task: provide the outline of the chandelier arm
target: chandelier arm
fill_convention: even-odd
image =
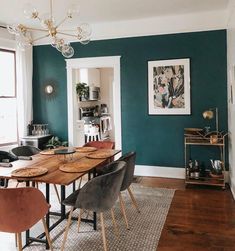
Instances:
[[[45,35],[34,39],[33,38],[32,43],[39,40],[50,36],[49,34]]]
[[[45,29],[35,28],[29,27],[25,27],[27,30],[36,31],[48,32],[49,31]]]
[[[76,37],[78,36],[70,34],[62,32],[57,31],[58,34],[69,36],[78,38]]]
[[[56,26],[55,29],[56,27],[56,29],[64,23],[68,18],[67,16],[59,22]]]

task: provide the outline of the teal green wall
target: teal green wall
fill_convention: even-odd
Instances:
[[[220,129],[227,130],[227,91],[226,74],[227,70],[226,59],[226,30],[199,32],[164,35],[96,41],[92,42],[85,46],[78,43],[72,43],[75,50],[74,58],[121,55],[121,97],[122,119],[122,133],[123,151],[137,150],[137,164],[150,165],[173,166],[179,167],[184,165],[183,131],[184,127],[203,127],[209,124],[201,116],[202,111],[210,107],[219,107],[219,117]],[[65,60],[57,50],[48,45],[34,47],[34,57],[33,92],[34,118],[35,122],[49,123],[52,132],[65,140],[67,136],[67,97]],[[191,115],[174,115],[168,116],[164,115],[148,116],[148,96],[147,92],[148,76],[148,61],[155,60],[175,59],[190,58],[191,92]],[[43,85],[49,80],[55,81],[57,86],[57,96],[52,99],[45,99],[43,92]],[[205,151],[210,152],[207,148]]]

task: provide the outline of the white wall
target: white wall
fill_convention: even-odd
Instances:
[[[232,3],[230,7],[230,11],[228,20],[227,41],[227,49],[228,71],[228,117],[229,137],[229,165],[230,181],[231,189],[235,199],[235,118],[235,64],[235,3]],[[233,89],[233,97],[231,97],[231,86]]]
[[[100,86],[101,98],[100,103],[103,104],[107,104],[111,117],[113,118],[113,85],[114,75],[113,68],[100,68]],[[115,141],[114,135],[114,131],[115,129],[113,124],[112,126],[112,130],[110,133],[110,139],[113,141]]]

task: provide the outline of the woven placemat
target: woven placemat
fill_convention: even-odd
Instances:
[[[113,151],[110,151],[106,149],[105,150],[101,150],[91,153],[85,157],[88,157],[86,158],[99,159],[108,158],[113,156]]]
[[[64,172],[75,173],[84,172],[90,170],[91,165],[90,163],[82,162],[75,162],[73,163],[67,163],[59,167],[60,170]]]
[[[45,155],[54,155],[55,153],[54,154],[54,149],[50,149],[42,151],[41,150],[40,154]]]
[[[97,150],[97,148],[93,147],[76,147],[76,151],[78,152],[85,153],[89,152],[93,152]]]
[[[28,168],[21,168],[14,170],[11,174],[11,176],[16,177],[22,178],[35,177],[45,174],[49,171],[48,170],[47,168],[39,167],[35,168],[31,167],[26,167]]]

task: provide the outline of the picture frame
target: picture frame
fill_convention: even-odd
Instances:
[[[183,59],[172,59],[168,60],[148,61],[148,105],[149,115],[191,115],[190,92],[190,60],[188,57]]]

